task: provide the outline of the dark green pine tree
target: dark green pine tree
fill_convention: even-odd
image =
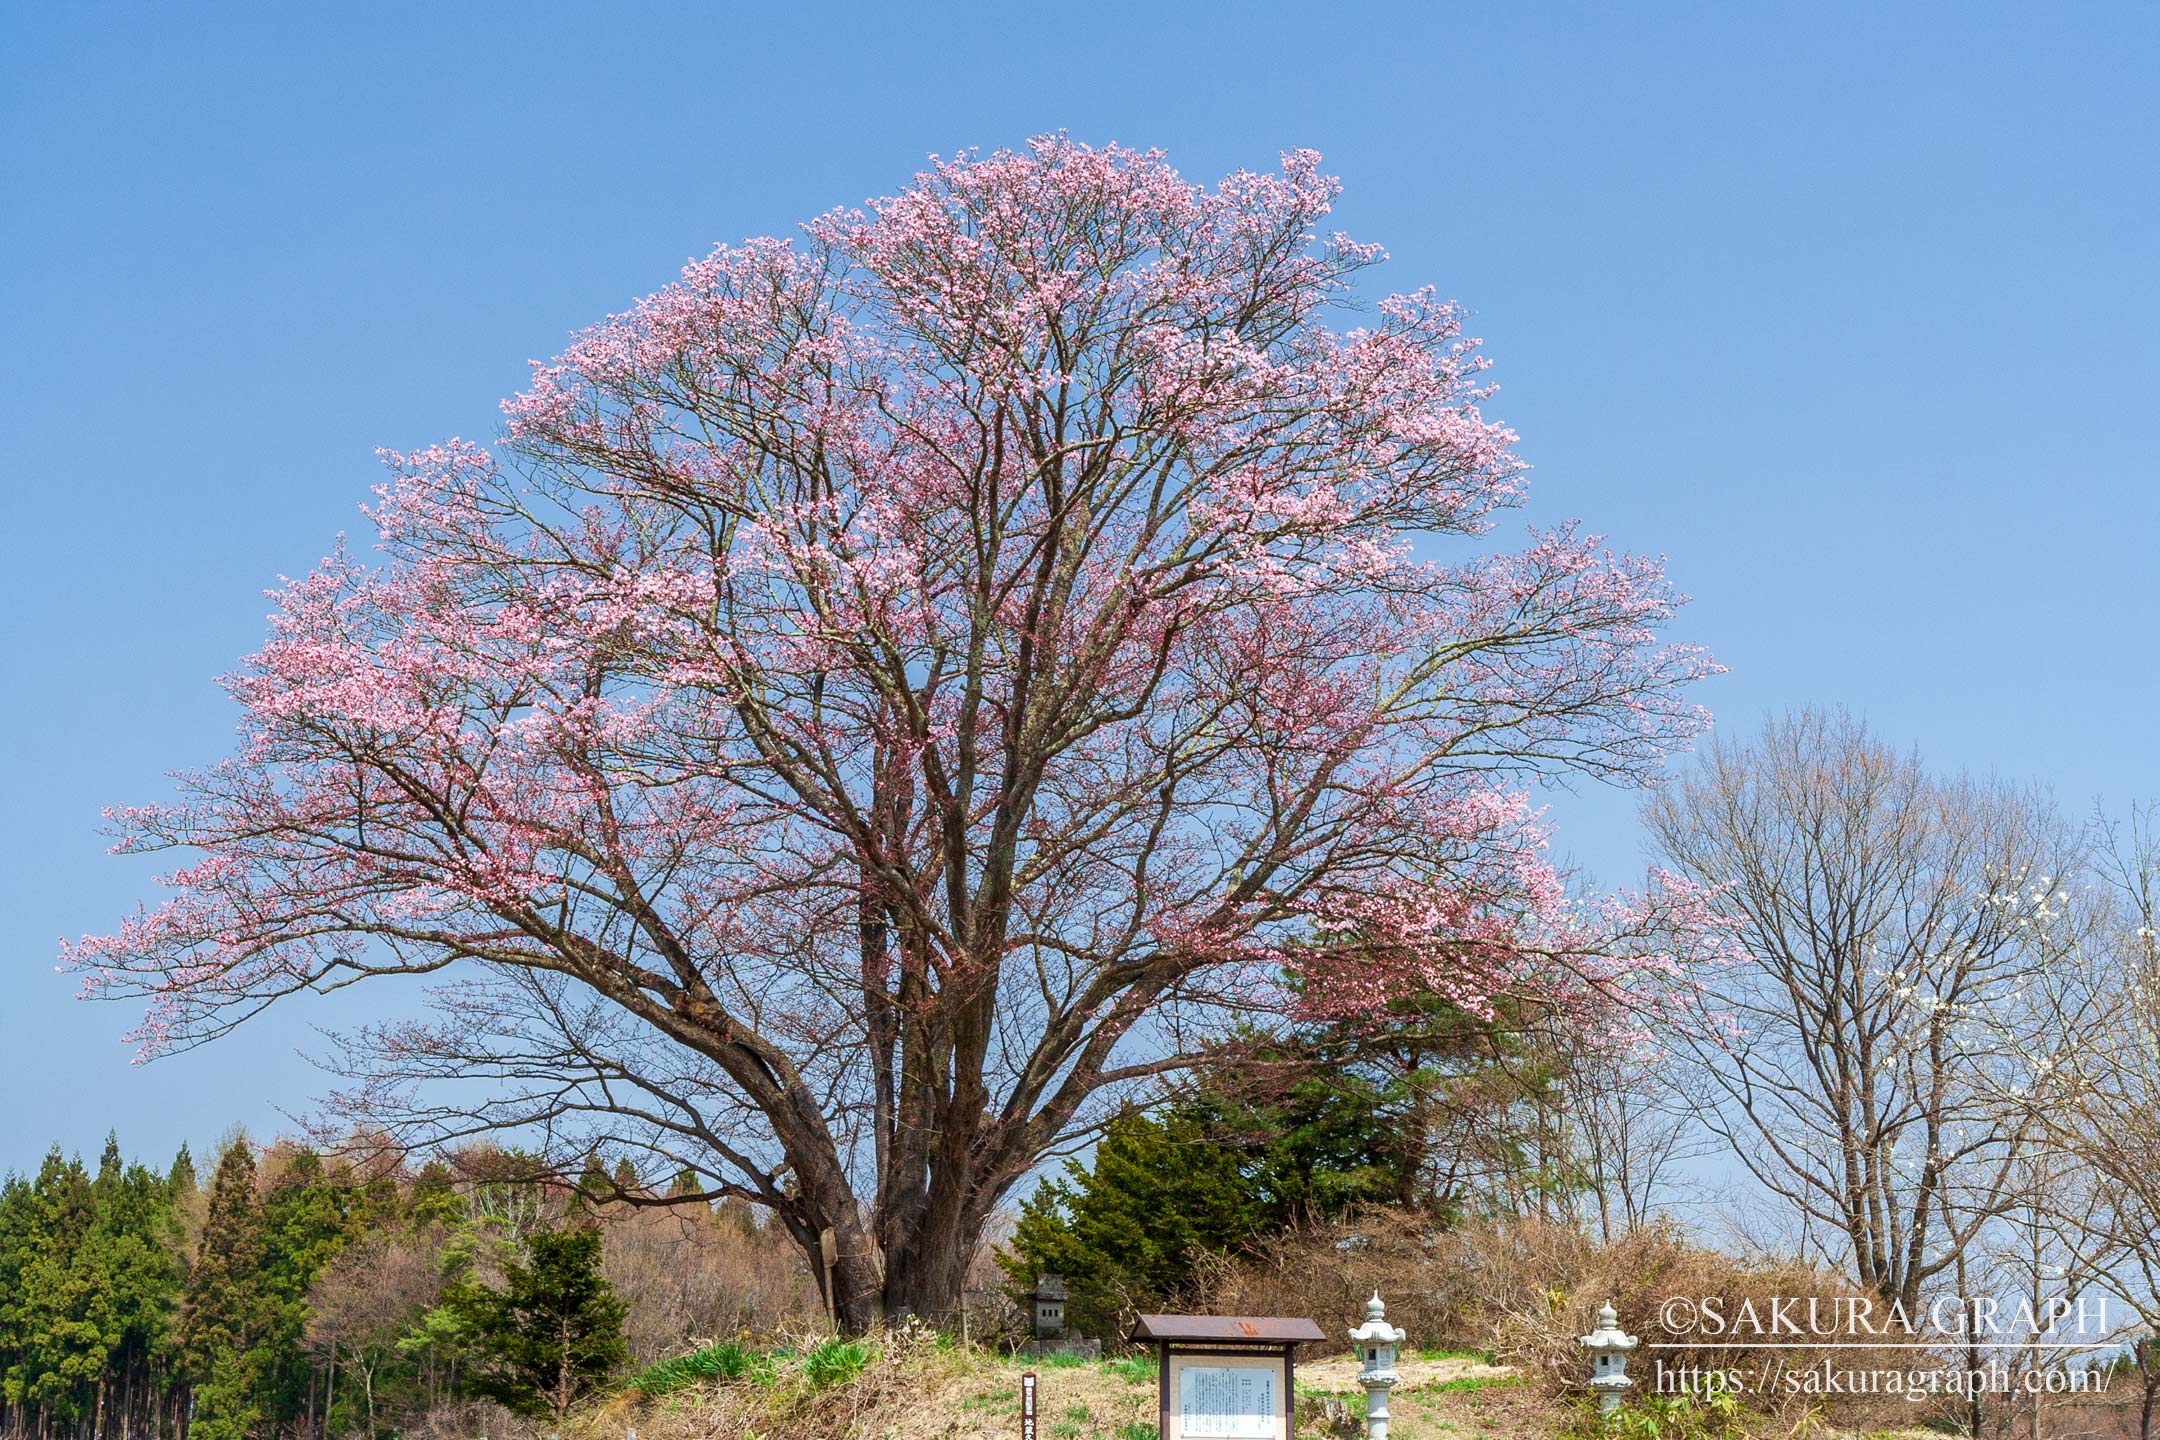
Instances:
[[[22,1349],[6,1380],[9,1399],[50,1421],[75,1422],[87,1415],[104,1367],[104,1334],[99,1322],[105,1304],[96,1282],[96,1268],[86,1255],[96,1211],[91,1182],[79,1160],[64,1158],[56,1146],[48,1155],[33,1186],[28,1255],[19,1275],[18,1312]]]
[[[399,1203],[394,1181],[384,1180],[357,1189],[329,1170],[312,1150],[290,1156],[264,1198],[262,1259],[259,1283],[262,1328],[255,1340],[251,1366],[259,1405],[269,1425],[281,1428],[305,1412],[312,1378],[306,1343],[309,1291],[327,1263],[368,1228],[393,1219]]]
[[[1301,1221],[1335,1219],[1363,1205],[1400,1203],[1413,1185],[1418,1151],[1403,1135],[1415,1125],[1415,1096],[1387,1075],[1360,1065],[1354,1044],[1283,1041],[1245,1036],[1233,1062],[1200,1071],[1193,1092],[1151,1114],[1114,1121],[1087,1167],[1074,1160],[1024,1202],[1012,1248],[999,1262],[1022,1292],[1042,1273],[1063,1274],[1069,1285],[1068,1320],[1081,1333],[1110,1334],[1131,1312],[1183,1303],[1204,1254],[1227,1252]]]
[[[559,1427],[570,1406],[616,1371],[627,1358],[622,1326],[625,1308],[600,1271],[602,1240],[597,1228],[570,1228],[556,1231],[537,1231],[525,1237],[525,1261],[506,1264],[504,1290],[465,1286],[452,1302],[477,1356],[470,1388],[524,1416],[549,1418]]]
[[[93,1191],[96,1212],[92,1233],[83,1255],[94,1273],[87,1287],[101,1299],[97,1319],[104,1341],[98,1432],[135,1431],[151,1414],[162,1360],[179,1298],[178,1229],[172,1211],[169,1184],[139,1164],[122,1166],[115,1138],[109,1137]]]
[[[1196,1261],[1205,1252],[1223,1252],[1252,1238],[1259,1224],[1262,1199],[1243,1152],[1213,1135],[1203,1115],[1175,1108],[1158,1118],[1135,1114],[1113,1122],[1096,1148],[1091,1167],[1068,1159],[1063,1178],[1046,1180],[1023,1204],[1010,1255],[1000,1260],[1019,1289],[1028,1289],[1037,1274],[1063,1274],[1069,1286],[1068,1321],[1079,1334],[1110,1334],[1124,1315],[1179,1300],[1194,1278]]]
[[[173,1205],[179,1207],[191,1202],[198,1189],[198,1177],[189,1146],[184,1141],[175,1156],[167,1176],[168,1191]]]
[[[12,1172],[0,1184],[0,1432],[18,1435],[27,1431],[22,1380],[28,1348],[28,1314],[25,1304],[24,1277],[36,1254],[35,1233],[36,1196],[31,1184]]]
[[[255,1348],[264,1331],[264,1298],[261,1287],[264,1226],[262,1205],[256,1191],[256,1160],[253,1146],[239,1138],[225,1148],[215,1172],[178,1327],[178,1355],[186,1378],[194,1385],[190,1440],[239,1440],[253,1431],[262,1417],[259,1392],[260,1355]]]
[[[614,1183],[597,1157],[589,1157],[584,1164],[573,1191],[574,1201],[585,1213],[591,1214],[615,1198]]]

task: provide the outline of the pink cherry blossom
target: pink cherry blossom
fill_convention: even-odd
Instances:
[[[1685,963],[1707,932],[1697,901],[1672,884],[1631,900],[1570,897],[1525,796],[1538,776],[1641,777],[1705,722],[1684,691],[1715,668],[1699,649],[1657,638],[1678,605],[1658,566],[1564,527],[1498,552],[1485,541],[1526,480],[1457,308],[1424,289],[1347,309],[1380,251],[1326,227],[1338,189],[1309,151],[1203,188],[1152,153],[1047,136],[1019,151],[936,160],[896,195],[818,218],[797,238],[723,246],[534,370],[493,449],[458,440],[388,459],[371,561],[339,552],[277,592],[268,640],[226,683],[244,717],[233,757],[185,778],[176,804],[113,812],[123,848],[191,851],[165,902],[68,949],[92,993],[143,996],[148,1052],[211,1038],[280,996],[390,974],[436,977],[431,1020],[350,1036],[355,1089],[338,1103],[437,1137],[508,1125],[550,1141],[646,1146],[771,1209],[808,1244],[839,1235],[838,1308],[850,1322],[949,1302],[967,1244],[1017,1178],[1234,1023],[1287,1010],[1354,1018],[1414,990],[1478,1011],[1516,992],[1584,1008]]]

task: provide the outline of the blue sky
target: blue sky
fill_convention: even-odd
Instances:
[[[325,554],[377,477],[373,449],[493,433],[496,402],[568,333],[668,280],[687,256],[898,187],[928,152],[1012,144],[1043,130],[1158,147],[1200,179],[1311,145],[1345,181],[1344,227],[1390,248],[1389,285],[1432,284],[1469,306],[1535,475],[1529,520],[1578,516],[1625,548],[1663,553],[1694,602],[1679,629],[1732,668],[1700,696],[1730,728],[1806,700],[1847,703],[1936,762],[2042,780],[2072,809],[2160,796],[2153,732],[2160,216],[2160,7],[2116,6],[1200,6],[721,6],[7,7],[0,33],[0,435],[9,559],[1,573],[0,1046],[11,1104],[0,1112],[0,1169],[30,1165],[51,1141],[91,1150],[114,1123],[131,1154],[209,1142],[236,1120],[264,1133],[320,1083],[299,1055],[326,1009],[278,1018],[199,1054],[132,1068],[121,1009],[77,1003],[53,964],[59,937],[106,928],[149,889],[149,865],[104,856],[99,807],[165,796],[164,771],[217,758],[234,718],[211,679],[261,638],[265,587]],[[1556,799],[1562,846],[1614,881],[1642,865],[1629,797],[1597,792]]]

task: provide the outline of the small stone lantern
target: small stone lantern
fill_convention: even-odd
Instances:
[[[1591,1334],[1580,1337],[1579,1342],[1594,1358],[1593,1375],[1587,1384],[1599,1399],[1600,1415],[1610,1415],[1620,1406],[1624,1392],[1634,1384],[1625,1374],[1626,1355],[1637,1347],[1640,1340],[1619,1330],[1617,1314],[1609,1299],[1597,1315],[1597,1327]]]
[[[1062,1340],[1065,1330],[1064,1306],[1068,1296],[1066,1282],[1062,1276],[1046,1274],[1038,1277],[1033,1294],[1032,1319],[1033,1337],[1040,1344],[1049,1344]]]
[[[1397,1346],[1406,1339],[1406,1332],[1387,1323],[1383,1303],[1376,1290],[1367,1305],[1367,1318],[1363,1325],[1349,1332],[1349,1337],[1358,1350],[1360,1365],[1358,1377],[1367,1394],[1366,1428],[1367,1440],[1386,1440],[1388,1432],[1388,1392],[1399,1380],[1394,1368]]]

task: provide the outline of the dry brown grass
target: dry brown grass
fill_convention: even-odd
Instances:
[[[625,1333],[634,1363],[641,1366],[682,1350],[688,1337],[726,1337],[744,1333],[768,1334],[803,1329],[815,1324],[823,1309],[799,1248],[775,1226],[765,1230],[744,1225],[736,1216],[694,1205],[655,1208],[612,1207],[605,1219],[604,1272],[615,1292],[626,1301]]]
[[[1830,1361],[1842,1372],[1913,1366],[1913,1353],[1870,1349],[1762,1351],[1725,1340],[1667,1333],[1659,1321],[1667,1297],[1716,1297],[1728,1316],[1750,1301],[1764,1314],[1773,1298],[1817,1299],[1829,1316],[1836,1302],[1859,1299],[1858,1292],[1837,1277],[1796,1263],[1753,1265],[1693,1244],[1666,1227],[1646,1227],[1603,1247],[1570,1228],[1524,1220],[1441,1229],[1414,1215],[1383,1211],[1346,1224],[1292,1231],[1248,1255],[1214,1265],[1205,1276],[1205,1306],[1214,1313],[1356,1317],[1374,1288],[1387,1300],[1389,1319],[1409,1331],[1411,1346],[1489,1353],[1495,1360],[1518,1367],[1547,1396],[1579,1395],[1587,1370],[1578,1337],[1593,1328],[1597,1308],[1610,1299],[1623,1326],[1647,1346],[1630,1366],[1642,1393],[1654,1387],[1660,1364],[1672,1385],[1682,1376],[1712,1371],[1758,1375],[1773,1352],[1792,1371]],[[1869,1427],[1913,1421],[1913,1408],[1902,1401],[1847,1397],[1826,1403],[1778,1388],[1765,1395],[1750,1387],[1757,1409],[1784,1414],[1812,1410],[1833,1424]],[[1827,1341],[1868,1338],[1841,1331],[1819,1337]]]
[[[812,1394],[784,1374],[768,1386],[745,1382],[704,1387],[643,1404],[619,1398],[586,1415],[566,1440],[620,1440],[634,1427],[638,1440],[1007,1440],[1019,1433],[1021,1376],[1032,1369],[1038,1376],[1038,1434],[1042,1440],[1133,1440],[1154,1435],[1156,1390],[1151,1366],[1110,1363],[1054,1364],[944,1345],[916,1332],[882,1339],[879,1357],[851,1384]],[[1395,1440],[1554,1440],[1567,1412],[1499,1370],[1470,1361],[1410,1361],[1393,1404]],[[1341,1401],[1358,1395],[1347,1356],[1301,1360],[1298,1375],[1300,1440],[1327,1440],[1354,1424],[1355,1412]]]
[[[1039,1434],[1047,1440],[1119,1436],[1119,1427],[1151,1415],[1154,1388],[1131,1383],[1099,1365],[1049,1367],[945,1343],[919,1327],[876,1336],[876,1356],[851,1380],[820,1389],[811,1385],[798,1367],[784,1362],[768,1375],[693,1387],[648,1402],[624,1395],[585,1415],[567,1440],[620,1440],[632,1427],[643,1440],[925,1440],[994,1435],[1006,1440],[1018,1430],[1020,1374],[1032,1367],[1041,1375]],[[1090,1417],[1084,1428],[1067,1415],[1082,1409]]]
[[[1441,1230],[1409,1214],[1377,1214],[1348,1225],[1301,1230],[1207,1271],[1202,1305],[1211,1312],[1310,1315],[1332,1332],[1354,1325],[1376,1286],[1411,1337],[1392,1404],[1394,1440],[1564,1440],[1594,1433],[1581,1390],[1586,1364],[1577,1340],[1607,1297],[1618,1307],[1624,1328],[1670,1348],[1640,1354],[1630,1371],[1648,1380],[1656,1364],[1719,1370],[1758,1358],[1731,1344],[1684,1342],[1659,1332],[1659,1309],[1666,1296],[1718,1297],[1732,1314],[1743,1300],[1851,1297],[1850,1288],[1803,1265],[1747,1265],[1655,1227],[1602,1247],[1565,1228],[1524,1221]],[[799,1357],[817,1337],[749,1378],[683,1389],[655,1400],[620,1394],[587,1412],[565,1437],[569,1440],[757,1440],[1007,1440],[1018,1431],[1021,1374],[1037,1370],[1040,1440],[1139,1440],[1153,1436],[1155,1393],[1151,1366],[1013,1360],[994,1345],[955,1343],[916,1326],[877,1337],[875,1357],[850,1381],[813,1385]],[[710,1271],[699,1257],[714,1248],[703,1228],[684,1241],[658,1219],[634,1225],[619,1253],[611,1231],[610,1275],[650,1313],[633,1322],[641,1361],[685,1348],[680,1336],[726,1334],[728,1308],[753,1330],[757,1313],[802,1316],[806,1293],[788,1251],[751,1232],[721,1246]],[[1659,1416],[1659,1429],[1673,1440],[1739,1440],[1745,1432],[1778,1437],[1907,1426],[1924,1417],[1900,1401],[1843,1401],[1827,1405],[1777,1395],[1750,1417]],[[1363,1433],[1355,1364],[1345,1353],[1316,1345],[1299,1362],[1300,1440],[1345,1440]],[[1895,1357],[1836,1351],[1840,1368],[1865,1368]],[[1784,1352],[1789,1364],[1811,1363],[1813,1351]],[[994,1319],[969,1332],[999,1331]]]

